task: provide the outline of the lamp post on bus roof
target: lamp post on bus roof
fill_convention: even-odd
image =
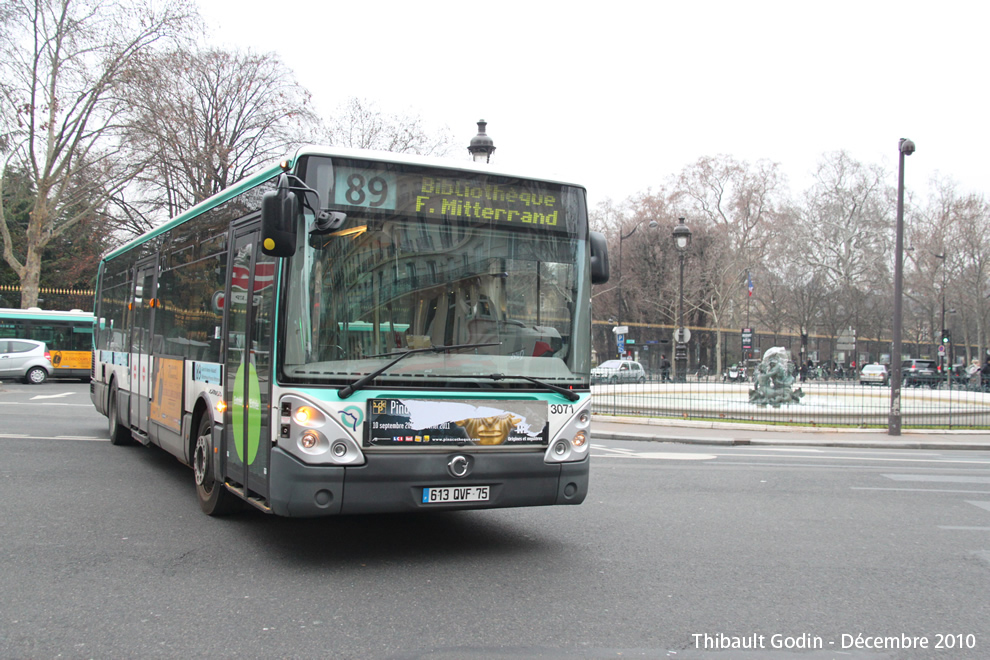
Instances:
[[[900,401],[902,372],[901,367],[902,340],[903,256],[903,217],[904,195],[904,173],[905,157],[914,153],[917,147],[910,139],[901,138],[899,142],[899,168],[897,196],[895,243],[894,296],[893,305],[891,372],[890,376],[891,394],[888,422],[888,435],[901,436],[901,410]]]
[[[474,162],[479,163],[489,163],[492,154],[496,148],[491,137],[486,134],[486,129],[487,123],[483,118],[477,122],[478,130],[478,134],[471,139],[468,149]]]

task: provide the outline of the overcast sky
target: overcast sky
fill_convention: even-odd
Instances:
[[[245,0],[199,0],[216,44],[279,54],[313,96],[318,111],[325,115],[350,96],[373,100],[385,111],[416,113],[430,126],[447,126],[465,149],[483,117],[496,147],[493,163],[548,173],[586,186],[592,206],[606,198],[618,201],[660,184],[702,156],[724,154],[752,162],[764,158],[780,163],[795,195],[807,187],[822,153],[846,149],[856,160],[888,166],[895,186],[898,137],[912,138],[918,151],[906,161],[906,188],[923,195],[933,174],[954,179],[963,191],[984,194],[990,184],[990,154],[980,146],[988,116],[988,31],[990,3],[893,1],[819,2],[704,1],[576,2],[502,0],[498,2],[293,0],[285,3]]]

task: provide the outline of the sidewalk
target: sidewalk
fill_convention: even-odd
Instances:
[[[981,450],[990,451],[990,432],[957,431],[951,430],[942,431],[902,429],[900,437],[888,435],[886,429],[857,429],[817,427],[799,427],[723,422],[697,422],[665,418],[620,417],[595,414],[591,427],[593,440],[622,440],[671,442],[704,445],[753,445],[909,449]]]

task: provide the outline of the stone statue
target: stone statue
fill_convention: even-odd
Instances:
[[[774,347],[767,350],[756,370],[754,381],[755,385],[753,389],[749,391],[749,402],[762,406],[770,405],[775,408],[783,404],[798,403],[804,394],[800,388],[792,391],[792,386],[794,382],[789,355],[786,349],[782,347]]]

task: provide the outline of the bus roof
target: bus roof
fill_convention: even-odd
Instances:
[[[529,171],[500,169],[497,165],[478,163],[446,157],[435,157],[380,151],[355,149],[314,145],[304,145],[296,151],[294,159],[304,156],[313,155],[350,158],[396,163],[410,164],[445,169],[476,172],[480,174],[502,176],[527,179],[565,185],[584,189],[583,185],[561,179],[556,175]]]
[[[280,174],[283,170],[281,163],[287,161],[290,168],[301,156],[320,156],[349,158],[403,164],[410,164],[445,169],[476,172],[480,174],[529,179],[571,186],[584,189],[582,185],[561,180],[553,176],[549,177],[516,171],[500,170],[489,165],[449,158],[442,158],[390,152],[310,145],[304,145],[278,163],[264,168],[210,197],[160,226],[153,229],[112,251],[103,257],[104,261],[111,259],[181,224],[187,220],[213,208],[246,191]]]
[[[103,261],[111,259],[157,236],[166,232],[188,220],[227,201],[235,196],[260,184],[283,171],[279,164],[275,164],[248,177],[210,197],[158,227],[153,229],[112,251],[103,257]]]

